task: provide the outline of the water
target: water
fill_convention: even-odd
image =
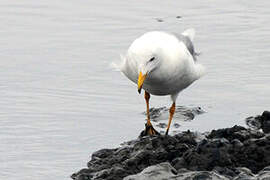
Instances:
[[[145,106],[143,96],[138,94],[135,86],[119,73],[112,70],[108,65],[113,61],[119,61],[119,53],[124,53],[134,38],[149,30],[167,30],[173,32],[180,32],[189,27],[194,27],[197,31],[195,42],[196,49],[202,53],[198,60],[207,67],[208,74],[179,95],[177,104],[188,107],[201,107],[208,112],[195,117],[193,121],[182,122],[180,118],[173,120],[181,125],[182,130],[188,129],[202,131],[223,127],[228,127],[235,124],[244,125],[244,118],[251,115],[259,114],[270,107],[270,78],[269,74],[270,64],[269,46],[270,40],[270,24],[269,1],[239,1],[227,0],[215,1],[211,0],[201,1],[192,0],[187,2],[179,1],[172,2],[160,1],[84,1],[58,0],[41,1],[1,0],[0,5],[0,105],[0,179],[68,179],[72,173],[86,166],[92,152],[101,148],[117,147],[122,141],[135,139],[144,126],[144,114]],[[151,102],[152,107],[170,106],[170,99],[166,97],[152,97]]]

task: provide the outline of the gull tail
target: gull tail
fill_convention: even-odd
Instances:
[[[193,41],[195,37],[195,29],[194,28],[190,28],[186,30],[181,34],[187,37],[193,42]]]
[[[126,58],[122,55],[120,55],[121,61],[122,62],[115,63],[117,62],[112,62],[110,65],[110,66],[114,71],[118,71],[122,72],[124,68],[126,62]]]
[[[188,49],[192,50],[191,51],[192,56],[193,54],[194,61],[197,61],[197,57],[202,53],[200,52],[196,52],[194,46],[193,42],[195,37],[195,30],[194,28],[190,28],[186,30],[181,34],[186,37],[190,40],[191,43],[188,47]]]

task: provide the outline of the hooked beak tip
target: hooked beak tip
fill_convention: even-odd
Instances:
[[[140,95],[142,87],[147,75],[148,74],[142,74],[142,72],[139,73],[137,84],[138,86],[138,92]]]

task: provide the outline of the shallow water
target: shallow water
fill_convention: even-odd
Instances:
[[[64,1],[4,0],[0,2],[0,68],[0,110],[0,179],[68,179],[72,173],[86,166],[90,153],[98,149],[118,146],[122,142],[136,137],[144,126],[144,114],[145,106],[143,96],[138,94],[135,86],[122,75],[112,70],[108,64],[119,59],[119,54],[124,53],[134,38],[149,30],[167,30],[173,32],[180,32],[189,27],[194,27],[197,31],[194,47],[201,53],[198,60],[207,67],[208,74],[195,83],[179,95],[178,104],[189,108],[200,107],[207,112],[197,116],[191,121],[181,121],[181,117],[173,120],[180,125],[182,130],[188,129],[202,131],[223,127],[228,127],[235,124],[244,125],[244,118],[251,115],[259,114],[270,107],[270,78],[269,74],[270,64],[269,46],[270,40],[270,24],[269,1],[238,1],[228,0],[214,1],[210,0],[181,2],[149,1]],[[170,107],[170,98],[152,96],[151,107]]]

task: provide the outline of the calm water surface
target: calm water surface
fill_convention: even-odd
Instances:
[[[89,1],[53,0],[43,1],[1,0],[0,5],[0,110],[0,179],[12,180],[17,179],[68,179],[71,174],[85,166],[92,152],[102,148],[116,147],[123,141],[136,138],[144,126],[144,117],[143,113],[145,106],[143,96],[137,93],[136,86],[127,80],[124,76],[110,68],[110,63],[119,60],[119,54],[124,54],[132,40],[148,30],[167,30],[173,32],[182,32],[185,28],[194,27],[197,31],[195,42],[197,51],[202,52],[198,60],[207,67],[208,74],[180,94],[177,104],[189,107],[202,107],[207,113],[198,116],[191,122],[183,122],[179,119],[174,119],[181,125],[181,130],[187,129],[205,131],[215,128],[228,127],[235,124],[244,125],[244,118],[251,115],[259,114],[266,109],[270,110],[270,57],[269,53],[270,33],[270,1],[221,0],[217,1],[210,0],[202,1],[191,0],[187,2],[181,1],[170,2],[149,0],[149,1]],[[152,97],[151,102],[152,107],[170,106],[170,99],[166,97]],[[158,23],[157,18],[163,19]],[[183,16],[178,20],[176,16]]]

